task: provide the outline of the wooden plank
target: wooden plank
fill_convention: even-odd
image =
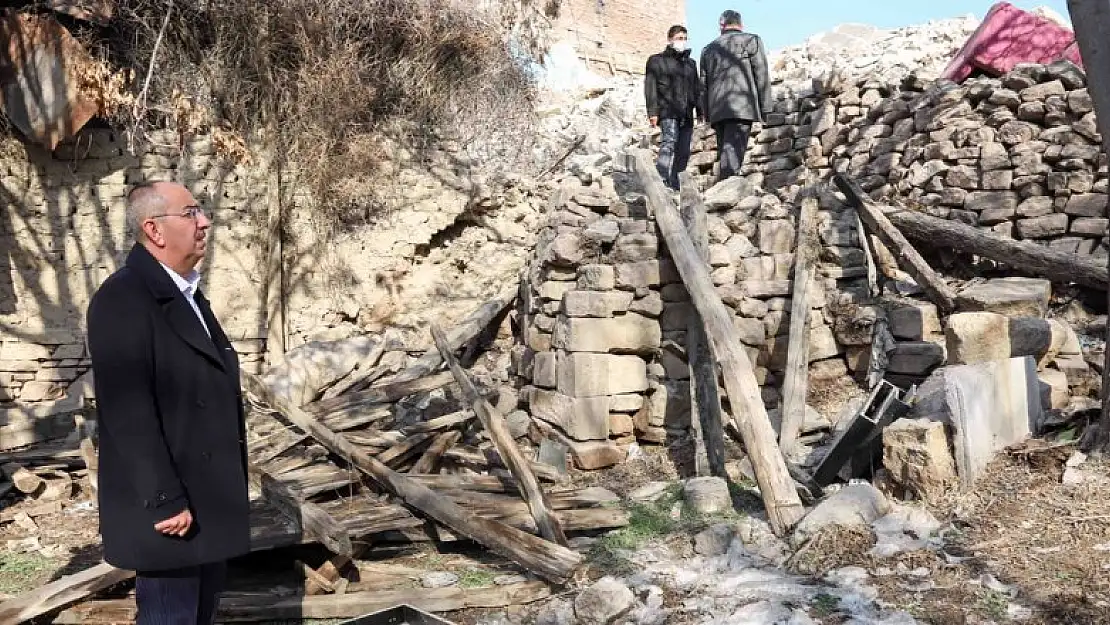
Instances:
[[[313,572],[320,580],[310,575],[304,591],[308,595],[322,594],[324,590],[331,592],[335,590],[334,585],[340,578],[343,569],[366,553],[369,549],[369,543],[360,543],[355,546],[354,553],[349,556],[341,554],[334,556]]]
[[[465,490],[479,492],[502,493],[517,492],[518,486],[512,478],[487,475],[445,475],[435,474],[423,475],[410,473],[408,477],[425,485],[435,490]]]
[[[427,432],[435,432],[453,427],[457,425],[465,424],[472,420],[475,416],[471,410],[464,410],[439,417],[434,418],[418,424],[401,428],[400,432],[406,435]]]
[[[54,464],[63,464],[67,466],[74,467],[83,465],[79,448],[75,448],[70,444],[50,445],[37,446],[25,449],[0,453],[0,465],[13,463],[25,466],[31,465]]]
[[[469,539],[484,545],[492,551],[555,583],[564,583],[583,561],[581,555],[565,547],[555,544],[500,523],[469,514],[455,503],[437,494],[422,484],[392,470],[350,443],[341,435],[326,428],[306,412],[278,397],[256,376],[244,371],[241,375],[245,389],[262,399],[279,411],[283,416],[319,441],[334,453],[345,459],[399,497],[406,503]]]
[[[528,505],[542,536],[563,546],[568,544],[558,519],[551,508],[536,476],[514,440],[503,417],[497,409],[484,399],[468,375],[458,363],[446,338],[436,324],[431,324],[431,333],[444,361],[450,369],[470,406],[488,433],[498,452],[520,487],[520,495]]]
[[[690,372],[691,414],[697,416],[691,420],[695,433],[695,469],[698,476],[712,475],[726,478],[722,411],[718,383],[717,368],[709,349],[709,344],[700,315],[695,311],[691,316],[687,331],[687,355]],[[707,214],[695,181],[689,173],[683,172],[680,176],[682,218],[694,246],[702,262],[708,263],[708,241]]]
[[[382,404],[392,403],[410,395],[435,390],[451,383],[454,377],[448,372],[441,372],[414,379],[388,383],[357,392],[344,395],[327,400],[312,402],[303,406],[306,412],[318,417],[348,413]]]
[[[404,441],[406,437],[399,431],[387,431],[385,432],[376,432],[363,434],[359,433],[344,433],[345,438],[350,442],[357,445],[384,449],[391,447]]]
[[[443,455],[444,458],[466,465],[483,468],[504,467],[503,459],[495,453],[485,453],[459,446],[447,450]],[[530,462],[529,465],[533,473],[542,480],[552,482],[558,482],[562,477],[554,467],[538,462]]]
[[[1077,41],[1088,79],[1088,90],[1092,98],[1096,114],[1096,119],[1102,139],[1103,154],[1110,154],[1110,48],[1105,35],[1110,30],[1110,0],[1068,0],[1068,8]],[[1094,448],[1104,453],[1110,453],[1110,350],[1105,350],[1102,374],[1101,399],[1101,413]],[[1105,337],[1110,345],[1110,324],[1106,324]],[[1108,306],[1110,306],[1110,289],[1107,289]],[[1110,263],[1109,257],[1104,263]]]
[[[649,206],[664,237],[669,251],[689,294],[705,325],[712,353],[722,368],[726,389],[735,421],[755,470],[758,484],[772,528],[780,536],[785,535],[804,515],[805,511],[777,443],[775,431],[767,415],[751,363],[733,324],[731,315],[715,290],[706,265],[701,260],[687,234],[680,217],[655,168],[650,151],[640,149],[635,152],[635,169],[644,188]]]
[[[438,434],[433,442],[409,472],[412,473],[425,474],[434,472],[438,467],[440,459],[446,450],[458,442],[462,437],[462,433],[456,430],[452,430]]]
[[[384,590],[333,595],[275,597],[272,593],[225,593],[221,598],[217,617],[220,622],[276,621],[300,621],[304,619],[347,619],[405,604],[427,612],[446,612],[475,608],[496,608],[533,603],[551,596],[551,590],[546,583],[534,581],[511,585],[472,589],[456,588]],[[84,603],[62,612],[53,622],[63,625],[122,623],[134,622],[137,614],[133,598]]]
[[[342,411],[322,417],[321,422],[332,430],[343,431],[361,427],[386,419],[392,415],[392,407],[387,406],[374,408],[353,408],[348,411]]]
[[[376,455],[378,461],[392,468],[399,466],[422,450],[424,446],[430,444],[434,434],[430,433],[423,433],[410,436],[401,442]]]
[[[447,334],[446,339],[452,353],[476,338],[515,301],[518,295],[518,285],[514,284],[481,305],[460,322],[452,325],[451,331]],[[426,351],[418,361],[388,381],[392,384],[401,383],[426,376],[437,369],[443,362],[440,350],[434,345]]]
[[[103,562],[86,570],[66,576],[0,604],[0,625],[15,625],[77,602],[134,576],[133,572],[119,569]]]
[[[836,185],[847,197],[865,224],[897,258],[899,266],[909,273],[932,301],[943,312],[952,312],[955,307],[955,294],[939,275],[935,272],[908,241],[899,228],[895,227],[883,212],[876,207],[858,185],[844,174],[837,172],[834,177]]]
[[[350,555],[353,551],[351,540],[345,529],[325,511],[315,504],[298,500],[297,494],[286,484],[260,468],[252,462],[248,461],[248,473],[251,483],[260,490],[264,497],[290,519],[298,523],[307,537],[318,541],[335,553]]]
[[[779,443],[784,453],[790,455],[794,451],[805,417],[806,399],[808,388],[808,372],[809,340],[808,323],[810,312],[810,285],[813,278],[818,243],[817,226],[818,198],[809,196],[802,199],[798,228],[797,243],[794,256],[795,260],[786,370],[783,386],[782,416],[779,437]]]

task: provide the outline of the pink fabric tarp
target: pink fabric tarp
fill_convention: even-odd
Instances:
[[[982,23],[945,69],[942,78],[961,83],[978,68],[992,75],[1004,75],[1020,63],[1050,63],[1057,60],[1066,59],[1082,67],[1082,63],[1073,31],[1051,20],[1018,8],[1007,2],[998,2],[991,7]]]

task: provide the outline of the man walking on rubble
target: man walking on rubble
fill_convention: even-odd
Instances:
[[[703,109],[717,135],[719,170],[718,182],[738,174],[742,166],[753,122],[761,122],[772,109],[770,79],[764,46],[760,36],[743,31],[741,15],[734,10],[727,10],[720,17],[719,24],[721,35],[704,49],[701,56],[701,68],[706,102]]]
[[[137,185],[127,197],[126,223],[136,239],[123,267],[108,278],[93,296],[87,314],[88,342],[94,378],[100,439],[98,500],[105,561],[117,567],[136,571],[135,592],[139,625],[209,625],[214,622],[229,559],[249,552],[250,533],[244,420],[237,356],[198,285],[200,277],[195,268],[205,254],[210,221],[188,190],[179,184],[159,182]]]
[[[695,62],[690,56],[688,45],[688,31],[684,26],[676,25],[668,30],[668,46],[664,51],[651,56],[647,63],[644,85],[648,116],[652,126],[661,128],[660,148],[656,166],[666,185],[676,191],[679,187],[678,175],[685,170],[689,162],[694,124],[697,113],[701,111],[701,86]]]

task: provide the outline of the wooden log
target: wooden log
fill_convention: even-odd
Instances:
[[[333,582],[323,577],[314,569],[310,566],[299,560],[294,561],[295,566],[305,577],[305,595],[315,595],[329,593],[333,593],[335,589]],[[309,593],[309,586],[313,587],[315,591]]]
[[[809,295],[818,243],[816,222],[819,203],[816,197],[805,197],[801,203],[795,260],[786,370],[783,388],[782,416],[779,440],[783,452],[789,455],[793,452],[805,418],[806,399],[808,387],[808,362],[809,346],[808,323],[810,308]]]
[[[411,473],[424,474],[432,473],[438,468],[439,462],[446,450],[458,442],[462,437],[462,433],[456,430],[452,430],[438,434],[433,442],[409,472]]]
[[[521,452],[510,432],[504,418],[497,409],[484,399],[468,375],[457,361],[447,340],[437,325],[431,324],[431,333],[444,361],[454,376],[472,410],[487,431],[498,452],[520,487],[519,493],[528,505],[542,536],[565,547],[568,543],[558,518],[554,513],[528,461]]]
[[[688,292],[705,325],[712,353],[721,366],[727,393],[735,421],[755,470],[757,480],[772,528],[780,536],[785,535],[804,515],[804,509],[777,443],[775,431],[767,415],[751,363],[735,328],[730,314],[714,288],[705,263],[701,261],[655,168],[649,151],[641,149],[635,152],[636,171],[645,191],[648,203]]]
[[[1107,43],[1106,34],[1110,28],[1110,0],[1068,0],[1068,8],[1077,41],[1088,77],[1088,89],[1093,101],[1104,154],[1110,150],[1110,47]],[[1102,374],[1101,399],[1101,414],[1096,438],[1094,444],[1095,450],[1110,455],[1110,350],[1105,350]],[[1110,324],[1106,324],[1105,337],[1110,345]],[[1110,306],[1110,289],[1107,289],[1108,306]],[[1109,259],[1103,263],[1110,263]]]
[[[272,592],[244,593],[225,593],[221,598],[217,614],[218,622],[283,621],[301,621],[305,619],[350,619],[405,604],[427,612],[446,612],[476,608],[501,608],[532,603],[551,596],[551,590],[546,583],[532,581],[512,585],[469,589],[454,587],[447,588],[387,590],[329,595],[275,597]],[[137,614],[134,598],[89,602],[62,612],[53,622],[60,625],[124,623],[134,622]]]
[[[1076,254],[1057,250],[1027,241],[1016,241],[957,222],[942,219],[904,208],[886,207],[883,212],[890,222],[908,237],[926,245],[950,248],[987,258],[1003,264],[1014,273],[1066,283],[1073,283],[1097,289],[1106,289],[1108,282],[1108,268],[1093,259]]]
[[[691,422],[695,432],[695,469],[698,476],[712,475],[726,478],[724,440],[721,402],[717,379],[717,368],[709,349],[709,344],[700,315],[695,311],[691,316],[687,331],[687,356],[690,370],[691,412]],[[693,244],[702,262],[708,263],[708,245],[707,214],[695,181],[690,174],[683,172],[680,177],[682,217]]]
[[[838,172],[834,176],[835,183],[857,210],[864,223],[897,258],[899,266],[912,276],[930,299],[942,312],[952,312],[955,307],[955,293],[929,265],[909,242],[901,231],[871,202],[869,198],[855,182],[843,174]]]
[[[489,325],[510,307],[518,295],[518,285],[514,284],[480,306],[460,322],[453,325],[451,331],[447,334],[446,339],[452,353],[479,336]],[[441,353],[437,346],[432,346],[414,364],[390,379],[389,383],[401,383],[426,376],[437,369],[443,362]]]
[[[414,379],[380,385],[361,391],[325,400],[309,403],[304,406],[305,411],[313,415],[321,417],[363,409],[376,405],[390,403],[414,394],[438,389],[452,382],[453,378],[447,371]]]
[[[351,444],[341,435],[326,428],[317,420],[299,408],[276,396],[258,377],[243,371],[241,377],[245,388],[274,407],[287,419],[310,435],[334,453],[345,459],[399,497],[407,504],[464,536],[515,562],[542,577],[556,583],[564,583],[580,564],[583,557],[574,551],[500,523],[469,514],[455,503],[440,496],[422,484],[394,471]]]
[[[0,470],[14,485],[16,489],[25,494],[33,494],[45,487],[45,481],[40,477],[18,464],[11,463],[0,466]]]
[[[66,576],[4,602],[0,604],[0,625],[15,625],[77,602],[134,576],[134,572],[118,569],[106,563],[101,563],[86,570]]]
[[[353,553],[352,543],[347,531],[330,515],[316,504],[301,500],[287,485],[248,459],[248,475],[252,484],[259,489],[265,499],[293,521],[297,522],[306,536],[321,543],[334,553],[349,555]]]

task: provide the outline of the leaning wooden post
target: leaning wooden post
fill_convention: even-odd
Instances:
[[[809,296],[817,244],[816,225],[818,198],[805,196],[801,203],[795,259],[792,300],[788,345],[787,362],[783,387],[782,417],[779,438],[780,445],[786,455],[792,453],[804,423],[808,382],[808,322],[810,309]]]
[[[680,216],[654,167],[651,152],[640,149],[633,152],[636,171],[644,189],[645,195],[679,273],[704,324],[710,343],[711,352],[720,364],[735,423],[751,460],[772,528],[780,536],[785,535],[804,515],[804,509],[777,443],[774,429],[767,415],[751,363],[744,349],[729,313],[713,286],[706,264],[702,261],[687,233]]]
[[[1097,123],[1102,139],[1104,154],[1110,154],[1110,43],[1106,38],[1110,28],[1110,0],[1068,0],[1068,9],[1088,80],[1088,89],[1094,104]],[[1104,452],[1110,452],[1110,385],[1110,350],[1106,350],[1103,369],[1101,397],[1102,403],[1101,416],[1095,448]],[[1106,339],[1110,345],[1110,323],[1106,330]],[[1110,307],[1110,288],[1107,295]]]
[[[710,475],[726,478],[722,412],[717,377],[717,368],[711,354],[703,323],[699,314],[695,311],[691,316],[686,337],[687,356],[690,370],[691,419],[695,432],[695,464],[697,476]],[[706,210],[692,176],[684,171],[680,176],[682,217],[694,246],[703,262],[708,264],[708,238]]]

